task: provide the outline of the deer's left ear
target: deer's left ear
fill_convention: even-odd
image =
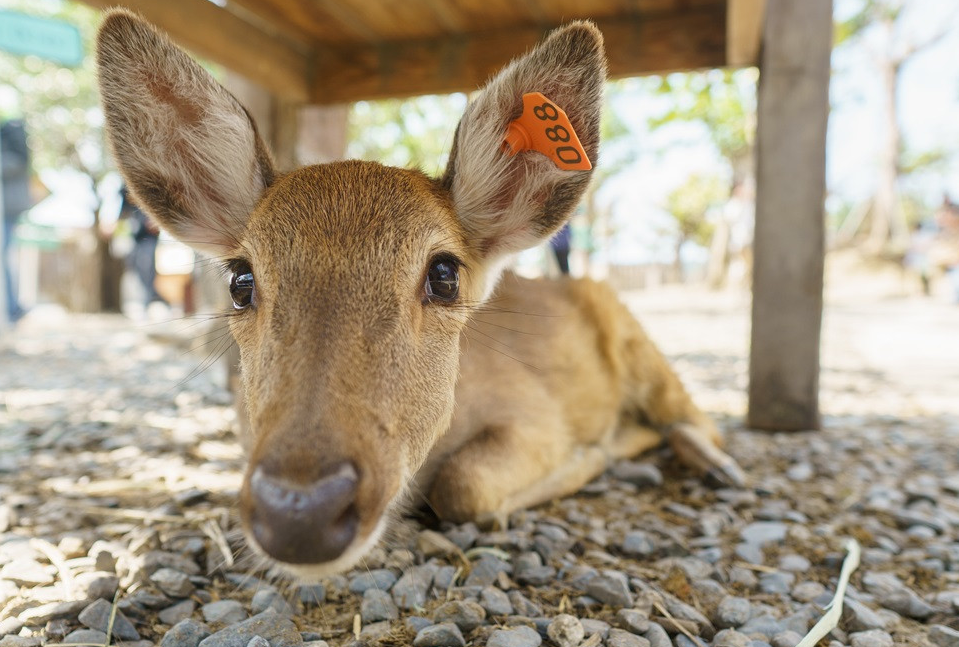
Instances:
[[[489,82],[467,109],[458,127],[450,160],[442,182],[451,192],[457,212],[478,253],[484,258],[491,259],[536,245],[561,227],[582,195],[590,179],[591,170],[570,170],[534,147],[511,155],[503,150],[503,143],[511,123],[522,116],[532,118],[530,104],[524,109],[524,94],[539,92],[545,99],[537,115],[544,129],[557,124],[552,107],[543,108],[547,101],[565,112],[581,146],[579,153],[595,165],[598,155],[601,102],[606,66],[602,35],[592,23],[576,22],[555,31],[529,53],[514,61]],[[563,131],[555,131],[551,134],[559,139],[569,135]]]

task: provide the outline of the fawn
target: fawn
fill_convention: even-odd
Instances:
[[[511,254],[544,241],[562,226],[591,179],[583,158],[596,160],[605,59],[601,33],[589,22],[569,23],[501,71],[470,104],[457,129],[448,167],[441,178],[364,161],[345,161],[278,173],[246,110],[193,60],[137,15],[119,9],[107,14],[98,37],[99,77],[109,136],[117,162],[136,198],[169,233],[197,249],[224,258],[234,307],[230,327],[239,347],[251,438],[239,510],[252,547],[299,576],[312,577],[348,568],[377,542],[389,517],[413,491],[421,493],[441,518],[457,521],[495,517],[571,493],[601,473],[612,458],[633,456],[668,439],[682,462],[731,484],[743,482],[738,465],[720,449],[721,437],[711,420],[697,409],[668,364],[609,286],[586,280],[531,281],[502,272]],[[542,92],[535,118],[569,126],[552,132],[557,141],[578,134],[577,150],[554,150],[560,161],[535,150],[504,150],[506,132],[524,110],[524,94]]]

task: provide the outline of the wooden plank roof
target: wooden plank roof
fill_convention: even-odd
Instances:
[[[547,31],[572,19],[593,19],[605,34],[611,76],[620,77],[699,68],[753,65],[757,59],[765,0],[82,0],[95,7],[127,6],[162,28],[187,49],[243,75],[286,99],[320,104],[475,89],[508,60],[529,48]]]

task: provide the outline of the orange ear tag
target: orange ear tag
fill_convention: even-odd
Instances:
[[[565,112],[540,92],[523,94],[523,111],[520,117],[509,124],[502,147],[510,157],[522,151],[531,150],[547,155],[561,170],[588,170],[593,167]]]

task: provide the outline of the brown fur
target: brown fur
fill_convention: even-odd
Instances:
[[[99,35],[98,56],[108,129],[118,162],[132,190],[164,227],[186,242],[250,266],[255,277],[255,303],[232,318],[231,328],[240,349],[245,394],[251,427],[250,464],[240,503],[245,520],[251,512],[250,475],[256,466],[267,466],[293,486],[313,484],[332,465],[350,461],[359,475],[355,501],[360,523],[355,538],[342,556],[328,563],[287,567],[310,576],[348,567],[380,537],[387,512],[401,504],[412,480],[442,517],[458,520],[498,515],[573,491],[602,471],[610,458],[633,455],[669,436],[681,457],[700,471],[715,470],[736,479],[735,463],[718,449],[720,438],[712,423],[697,410],[661,355],[608,287],[588,281],[530,282],[508,275],[493,293],[507,254],[544,240],[565,221],[588,181],[589,171],[565,172],[534,151],[508,158],[499,148],[508,122],[516,116],[523,92],[542,91],[567,111],[594,164],[598,148],[600,97],[605,67],[600,33],[589,23],[573,23],[498,74],[469,107],[457,131],[449,168],[441,180],[369,162],[348,162],[308,167],[279,176],[244,109],[167,39],[133,14],[119,10],[108,15]],[[453,304],[429,300],[423,287],[431,260],[441,253],[460,260],[460,294]]]

